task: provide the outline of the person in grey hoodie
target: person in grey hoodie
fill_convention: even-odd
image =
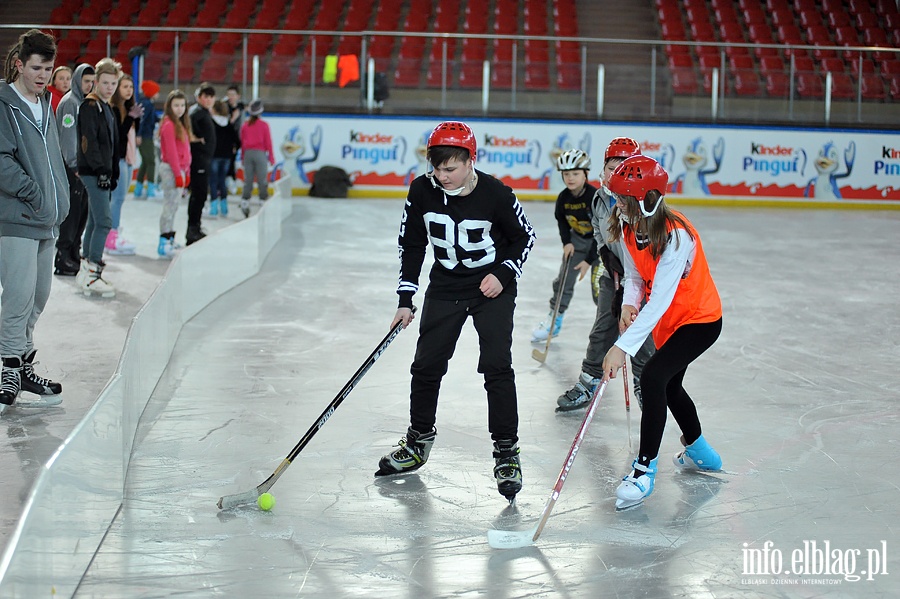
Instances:
[[[69,210],[69,193],[56,123],[45,91],[52,73],[56,50],[54,38],[38,30],[30,30],[19,37],[16,60],[8,82],[0,83],[0,288],[0,357],[2,364],[0,375],[0,409],[13,404],[22,391],[39,394],[42,406],[60,404],[61,384],[37,376],[34,371],[33,330],[50,294],[55,243],[59,228]]]
[[[65,163],[70,195],[70,211],[60,228],[60,233],[56,244],[55,275],[74,276],[79,272],[81,240],[87,222],[88,210],[87,191],[77,172],[77,156],[78,144],[77,121],[78,111],[85,96],[93,90],[95,75],[94,66],[84,63],[75,68],[70,91],[66,93],[57,108],[56,116],[60,139],[60,146]]]

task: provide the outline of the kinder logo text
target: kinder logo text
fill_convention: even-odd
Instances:
[[[407,144],[404,137],[377,133],[368,133],[351,130],[348,143],[344,144],[341,149],[341,158],[362,161],[374,165],[385,162],[398,162],[402,164],[405,159]]]
[[[777,145],[771,146],[751,142],[750,155],[744,156],[742,160],[742,167],[744,171],[768,173],[773,176],[778,176],[784,173],[798,173],[802,175],[806,165],[806,155],[805,150]]]
[[[877,547],[864,549],[856,548],[844,549],[832,546],[830,541],[819,542],[812,540],[804,540],[801,547],[785,552],[775,547],[773,541],[766,541],[761,548],[753,548],[747,543],[743,543],[742,555],[743,565],[742,574],[746,576],[767,576],[798,577],[794,579],[784,579],[772,580],[772,584],[834,584],[842,581],[855,582],[865,579],[871,582],[875,577],[887,575],[887,542],[883,539]]]
[[[875,161],[874,166],[874,174],[891,175],[900,175],[900,150],[890,147],[882,146],[881,159]]]
[[[536,141],[513,137],[502,138],[497,136],[485,135],[484,144],[478,149],[477,160],[482,163],[487,163],[511,168],[517,165],[529,165],[538,166],[541,153],[540,144]]]

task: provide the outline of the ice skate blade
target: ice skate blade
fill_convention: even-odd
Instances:
[[[642,499],[635,501],[630,501],[618,499],[616,501],[616,512],[622,512],[631,510],[640,506],[643,504],[644,500]]]
[[[556,413],[562,413],[571,412],[583,409],[587,407],[590,402],[585,403],[577,406],[570,407],[566,407],[558,406],[555,410]]]
[[[388,476],[394,476],[408,474],[413,472],[417,470],[425,464],[423,463],[415,466],[402,471],[398,471],[380,466],[378,471],[376,471],[374,475],[379,477]]]
[[[534,537],[537,531],[536,527],[525,531],[514,531],[492,530],[487,531],[488,542],[490,546],[495,549],[511,549],[524,548],[533,545],[534,541]]]
[[[50,396],[39,396],[40,399],[31,400],[29,399],[18,399],[14,405],[16,408],[31,409],[37,409],[57,406],[61,404],[63,400],[60,396],[56,395]]]

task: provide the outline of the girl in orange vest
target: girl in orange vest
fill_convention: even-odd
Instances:
[[[648,360],[641,375],[643,402],[639,451],[631,472],[617,488],[617,509],[626,509],[640,504],[653,490],[660,446],[666,421],[667,409],[671,411],[682,432],[681,442],[686,448],[673,458],[678,468],[711,471],[721,470],[722,460],[703,437],[695,405],[682,385],[687,366],[716,342],[722,327],[721,301],[711,276],[699,235],[687,219],[667,206],[663,197],[668,185],[668,174],[655,160],[646,156],[635,156],[622,161],[610,178],[606,187],[617,202],[609,220],[609,237],[613,242],[621,238],[627,249],[624,262],[625,284],[619,339],[606,355],[603,364],[604,380],[612,379],[625,362],[626,354],[634,356],[651,330],[657,349],[656,354]],[[639,311],[638,307],[646,295],[648,303]]]

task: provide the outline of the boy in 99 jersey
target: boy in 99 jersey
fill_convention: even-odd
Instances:
[[[495,178],[475,169],[477,151],[475,135],[467,124],[453,121],[438,124],[427,141],[427,158],[431,169],[411,183],[401,223],[399,243],[401,265],[398,290],[399,306],[391,324],[407,326],[413,321],[412,300],[419,287],[419,278],[428,245],[433,247],[434,260],[423,304],[417,348],[411,369],[410,426],[396,449],[380,459],[377,476],[411,472],[425,464],[437,434],[435,426],[439,387],[466,319],[471,316],[479,338],[480,354],[477,371],[483,375],[488,404],[488,428],[493,442],[494,474],[499,490],[511,503],[523,485],[519,458],[517,397],[511,351],[516,282],[535,241],[535,233],[512,189]]]

